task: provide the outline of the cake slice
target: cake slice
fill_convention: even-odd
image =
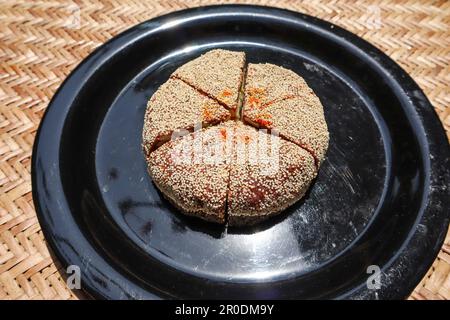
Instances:
[[[228,132],[234,124],[233,120],[220,125],[200,130],[186,135],[178,139],[167,142],[150,154],[147,159],[148,169],[153,181],[167,199],[176,207],[185,214],[199,217],[206,220],[218,223],[224,223],[226,219],[226,202],[229,179],[231,150],[232,144],[228,137]]]
[[[245,57],[245,53],[225,50],[220,49],[212,50],[189,62],[180,67],[172,74],[172,78],[180,79],[200,91],[222,104],[232,112],[232,116],[234,116],[237,108],[239,92],[244,75]]]
[[[308,99],[316,99],[320,103],[317,98],[301,76],[292,71],[276,65],[266,63],[262,64],[249,64],[247,68],[247,73],[245,85],[245,107],[259,107],[296,96],[299,97],[304,97],[308,96]]]
[[[248,68],[248,73],[245,90],[245,100],[242,112],[244,122],[256,127],[277,130],[280,136],[298,145],[307,151],[314,157],[317,167],[323,161],[328,145],[329,136],[322,105],[319,99],[300,76],[289,70],[269,64],[251,64]]]
[[[329,135],[322,108],[312,103],[301,98],[296,97],[279,101],[262,108],[252,108],[244,109],[244,121],[258,128],[267,128],[272,130],[276,129],[281,137],[294,143],[306,150],[315,158],[316,165],[319,165],[324,159],[328,147]]]
[[[164,143],[171,139],[173,134],[180,130],[185,130],[192,131],[196,127],[205,127],[225,121],[230,118],[230,112],[218,103],[197,91],[182,81],[177,79],[170,79],[153,94],[148,103],[144,121],[143,138],[143,145],[146,155]]]
[[[230,226],[251,225],[261,221],[283,210],[302,198],[317,173],[313,158],[307,151],[296,145],[279,137],[240,123],[235,124],[233,151],[230,172],[230,178],[228,196],[228,222]]]

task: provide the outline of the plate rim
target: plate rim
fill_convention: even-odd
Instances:
[[[37,217],[46,241],[50,246],[51,250],[64,268],[71,264],[67,257],[60,252],[60,247],[51,231],[48,219],[39,201],[37,186],[37,153],[42,140],[42,136],[50,117],[57,116],[65,119],[77,92],[96,71],[81,75],[80,71],[87,66],[96,56],[101,58],[94,63],[99,66],[120,50],[110,48],[111,43],[130,42],[124,40],[126,36],[135,33],[133,41],[145,36],[169,21],[185,18],[213,17],[218,14],[234,15],[239,14],[246,15],[268,13],[272,18],[287,19],[311,25],[320,29],[327,27],[353,45],[366,51],[370,58],[375,59],[380,66],[388,71],[396,81],[401,78],[401,86],[411,101],[413,115],[421,123],[426,144],[425,148],[431,156],[426,164],[430,167],[428,180],[440,178],[444,181],[444,188],[433,188],[427,193],[428,198],[407,238],[387,268],[399,268],[403,265],[409,265],[405,254],[412,241],[420,241],[425,237],[418,229],[419,222],[429,215],[435,219],[442,220],[441,230],[430,235],[433,239],[431,249],[425,257],[411,279],[397,292],[393,293],[382,287],[378,292],[378,298],[389,297],[404,298],[410,293],[423,277],[431,266],[442,246],[448,229],[450,214],[445,212],[445,202],[448,195],[447,186],[450,179],[450,170],[446,170],[450,155],[450,147],[440,120],[435,110],[421,89],[414,81],[405,70],[379,49],[358,36],[338,26],[321,19],[301,13],[275,7],[251,5],[234,5],[217,5],[196,7],[173,12],[150,19],[125,30],[98,47],[79,63],[64,80],[56,91],[48,104],[39,124],[34,141],[31,162],[32,195]],[[137,285],[129,288],[123,298],[160,298],[161,294],[151,293]],[[339,296],[338,298],[372,298],[368,291],[362,286],[358,286]],[[93,297],[102,298],[109,298],[106,294],[93,285],[91,280],[87,282],[82,280],[84,291]],[[66,102],[67,107],[63,115],[54,114],[55,107],[65,95],[72,96],[71,101]],[[431,197],[443,201],[444,206],[434,210],[430,207]],[[85,80],[77,83],[78,89],[73,92],[65,92],[78,77]],[[398,281],[403,279],[401,272],[399,276],[393,278]],[[88,243],[91,249],[102,259],[99,253]],[[109,267],[119,275],[121,274],[111,266]],[[61,130],[65,126],[60,122]],[[430,222],[420,223],[426,226]],[[60,141],[59,137],[54,138]]]

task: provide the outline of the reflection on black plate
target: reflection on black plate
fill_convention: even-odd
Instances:
[[[64,265],[75,264],[81,267],[83,288],[94,297],[121,298],[402,298],[408,295],[427,270],[441,245],[448,226],[449,149],[446,137],[431,105],[417,86],[397,65],[372,46],[344,30],[311,17],[273,8],[242,6],[203,7],[179,12],[143,23],[122,34],[98,49],[79,66],[65,82],[50,104],[39,131],[33,155],[33,194],[40,221],[48,241]],[[306,197],[283,214],[253,228],[232,228],[228,229],[181,215],[162,197],[148,176],[141,148],[141,129],[147,100],[178,66],[212,48],[246,51],[249,62],[270,62],[293,70],[303,76],[322,101],[330,133],[330,147],[318,177]],[[377,265],[382,269],[380,290],[369,290],[366,285],[369,265]]]

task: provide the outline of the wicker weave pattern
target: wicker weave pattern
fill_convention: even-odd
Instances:
[[[31,197],[30,158],[35,133],[43,112],[56,89],[73,68],[95,48],[118,33],[135,24],[156,16],[188,7],[213,4],[219,1],[195,1],[165,0],[160,1],[118,0],[99,1],[89,0],[39,0],[35,1],[19,0],[0,0],[0,299],[75,299],[74,294],[68,289],[48,251],[34,211]],[[450,1],[418,0],[378,1],[374,3],[365,1],[355,4],[354,0],[338,1],[334,0],[290,1],[258,0],[245,3],[276,6],[302,12],[325,19],[349,30],[369,41],[385,52],[402,66],[420,85],[432,102],[450,137],[450,15]],[[450,233],[446,241],[434,265],[412,295],[412,299],[450,299]]]

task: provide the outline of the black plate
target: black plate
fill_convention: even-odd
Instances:
[[[420,89],[402,69],[377,49],[354,35],[329,23],[298,13],[266,7],[238,6],[201,7],[178,12],[145,22],[116,37],[91,54],[66,80],[49,105],[35,143],[32,168],[33,195],[40,222],[47,240],[64,266],[74,264],[81,267],[83,289],[94,297],[115,298],[405,298],[427,271],[441,246],[448,227],[449,148],[446,136],[432,107]],[[224,230],[219,226],[181,215],[163,199],[148,176],[141,148],[141,133],[146,101],[178,66],[212,48],[222,48],[246,51],[249,62],[270,62],[292,69],[304,77],[322,101],[331,136],[330,147],[318,177],[306,198],[282,215],[254,228]],[[370,264],[381,267],[381,289],[371,291],[366,285]]]

